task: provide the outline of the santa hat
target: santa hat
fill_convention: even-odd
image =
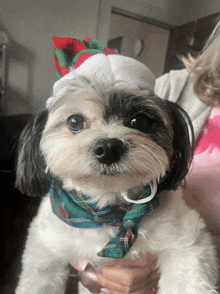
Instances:
[[[54,85],[54,91],[63,79],[69,79],[73,78],[73,74],[83,75],[87,77],[92,81],[96,75],[96,79],[102,76],[102,74],[97,75],[96,72],[102,73],[106,76],[112,77],[108,80],[122,81],[126,85],[131,85],[140,90],[148,90],[153,92],[155,82],[155,78],[152,72],[145,65],[138,61],[131,58],[120,55],[115,51],[105,47],[102,43],[94,39],[87,37],[83,39],[79,38],[57,37],[53,37],[54,53],[56,69],[56,75],[58,80]],[[50,105],[50,99],[46,106]],[[69,69],[73,69],[73,71]]]

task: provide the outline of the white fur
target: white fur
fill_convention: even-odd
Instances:
[[[127,256],[135,259],[140,253],[144,254],[149,252],[158,255],[158,265],[161,275],[159,283],[159,294],[212,294],[217,293],[214,289],[217,277],[217,262],[215,256],[215,251],[209,235],[205,230],[205,224],[197,212],[188,208],[183,201],[181,190],[174,192],[165,193],[161,197],[162,201],[161,206],[153,211],[142,220],[138,228],[139,232],[138,237],[135,243],[131,248]],[[30,228],[25,251],[23,257],[23,268],[16,294],[59,294],[64,293],[64,287],[68,274],[68,260],[73,258],[76,262],[82,260],[86,260],[96,268],[103,266],[111,260],[107,258],[101,258],[96,255],[111,238],[117,233],[117,229],[112,227],[104,227],[90,230],[74,228],[62,222],[52,213],[50,203],[49,197],[45,197],[42,203],[38,214],[32,223]]]

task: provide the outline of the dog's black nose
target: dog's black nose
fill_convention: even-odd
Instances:
[[[122,141],[116,138],[108,138],[104,139],[101,139],[97,141],[94,147],[94,153],[99,162],[105,164],[109,165],[118,161],[119,161],[125,150],[124,145]]]

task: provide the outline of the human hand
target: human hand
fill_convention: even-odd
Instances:
[[[154,256],[149,254],[136,259],[131,259],[127,258],[119,259],[115,259],[113,263],[103,268],[98,272],[89,272],[84,274],[82,273],[91,267],[85,262],[83,262],[76,264],[70,260],[70,264],[76,269],[79,270],[79,276],[81,283],[91,291],[89,292],[96,293],[102,291],[106,293],[117,294],[123,293],[144,294],[148,293],[148,291],[153,290],[149,293],[156,293],[155,287],[157,287],[159,276],[158,272],[156,269],[157,258]]]

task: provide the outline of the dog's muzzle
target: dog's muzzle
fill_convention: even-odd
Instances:
[[[113,138],[107,138],[105,139],[101,139],[96,142],[94,148],[94,154],[96,158],[99,162],[103,164],[110,165],[119,161],[124,153],[125,153],[125,147],[123,141],[119,140],[121,139]]]

